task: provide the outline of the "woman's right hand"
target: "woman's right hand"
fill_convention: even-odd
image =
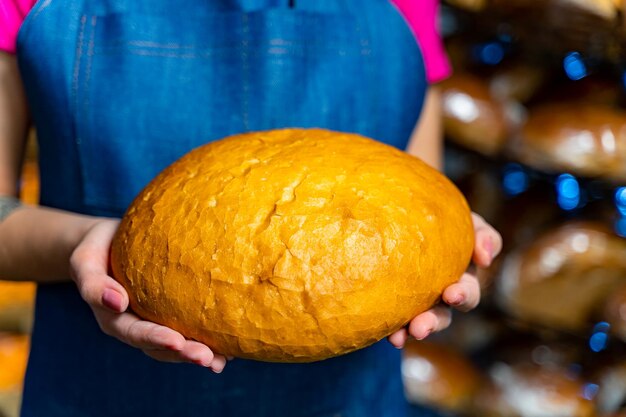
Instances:
[[[90,306],[102,331],[107,335],[112,336],[129,345],[139,349],[152,358],[167,362],[188,362],[207,367],[218,373],[222,372],[226,364],[226,358],[222,355],[216,354],[204,344],[184,338],[180,333],[167,327],[143,320],[127,311],[129,303],[128,295],[123,286],[108,274],[109,258],[111,242],[119,224],[118,220],[104,219],[94,224],[85,235],[72,254],[70,261],[71,274],[83,298]]]

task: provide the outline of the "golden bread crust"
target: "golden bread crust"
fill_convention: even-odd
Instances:
[[[197,148],[163,171],[138,196],[125,215],[112,246],[112,264],[115,277],[128,289],[133,310],[140,316],[178,330],[187,337],[199,340],[224,354],[267,361],[300,362],[320,360],[365,347],[405,325],[414,316],[434,305],[444,288],[459,279],[468,264],[473,249],[473,230],[469,209],[460,192],[444,176],[417,159],[391,147],[360,136],[317,129],[288,129],[237,135]]]

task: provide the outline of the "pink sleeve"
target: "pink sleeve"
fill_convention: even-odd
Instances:
[[[437,17],[439,2],[438,0],[391,0],[400,11],[412,29],[417,39],[422,51],[426,70],[427,79],[429,83],[435,83],[448,77],[451,73],[452,69],[447,57],[443,43],[438,31],[437,24]]]
[[[0,50],[15,54],[16,48],[16,40],[19,29],[24,19],[37,0],[0,0]]]

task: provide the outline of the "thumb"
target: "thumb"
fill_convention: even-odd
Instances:
[[[96,272],[92,270],[87,269],[83,270],[78,270],[75,275],[75,281],[82,298],[92,307],[104,308],[113,312],[120,313],[127,310],[129,302],[127,293],[123,286],[106,274]]]
[[[108,274],[109,254],[110,245],[118,222],[107,221],[96,225],[89,231],[71,256],[70,263],[71,274],[83,299],[93,308],[104,308],[117,313],[125,311],[128,307],[128,295],[123,286]]]

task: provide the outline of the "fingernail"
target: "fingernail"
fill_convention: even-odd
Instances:
[[[484,244],[485,249],[487,252],[489,256],[489,264],[493,259],[493,243],[491,239],[492,238],[488,238],[486,242]]]
[[[122,308],[123,298],[121,294],[114,290],[110,289],[105,289],[102,296],[102,302],[104,306],[116,312],[121,312]]]
[[[455,305],[456,306],[460,305],[465,301],[465,297],[462,295],[460,295],[455,298],[455,299],[450,302],[451,305]]]
[[[416,339],[418,340],[422,340],[428,337],[433,331],[432,329],[428,329],[422,337]]]

